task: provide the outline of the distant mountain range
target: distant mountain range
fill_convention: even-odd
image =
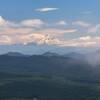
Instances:
[[[18,52],[9,52],[3,55],[11,56],[22,57],[30,56],[28,55],[26,55]]]
[[[66,57],[77,58],[81,58],[85,55],[79,53],[73,52],[69,52],[71,53],[65,54],[63,55],[52,52],[46,52],[42,54],[40,54],[40,56],[51,57],[53,56],[58,57],[56,56],[62,57]],[[1,55],[11,56],[22,57],[33,56],[35,55],[27,55],[22,53],[16,52],[9,52]],[[36,53],[36,55],[37,55],[37,54]],[[38,53],[38,55],[39,55],[39,54]]]
[[[2,55],[0,55],[0,72],[4,72],[22,74],[22,73],[24,74],[28,73],[26,74],[37,74],[35,73],[42,74],[51,74],[64,75],[65,77],[69,77],[73,78],[73,77],[85,79],[96,77],[98,76],[98,77],[100,76],[99,63],[98,67],[92,67],[90,63],[88,62],[83,54],[75,53],[74,52],[64,55],[60,55],[55,53],[47,52],[41,55],[30,55],[32,56],[21,54],[22,53],[13,52],[9,52],[9,53]]]
[[[46,56],[50,56],[48,57],[57,56],[61,56],[59,54],[50,52],[46,52],[41,55]]]

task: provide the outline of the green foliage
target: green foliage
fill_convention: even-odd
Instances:
[[[100,91],[99,84],[94,84],[96,83],[90,84],[86,83],[88,82],[81,83],[80,81],[74,80],[75,81],[64,78],[66,77],[56,76],[49,76],[40,75],[42,76],[36,75],[38,76],[28,75],[15,75],[3,74],[1,75],[5,77],[2,79],[0,79],[0,100],[33,100],[33,98],[38,98],[38,100],[99,100],[100,96],[99,97]]]

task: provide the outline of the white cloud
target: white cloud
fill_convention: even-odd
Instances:
[[[18,23],[4,19],[1,15],[0,18],[0,27],[3,27],[1,28],[6,27],[18,27],[19,25],[19,23]]]
[[[28,19],[17,22],[16,21],[14,22],[7,20],[1,17],[0,18],[0,25],[3,27],[0,27],[0,44],[27,44],[31,42],[33,42],[39,44],[43,43],[44,42],[48,44],[55,44],[57,43],[58,45],[59,39],[56,37],[64,35],[65,33],[70,34],[68,33],[73,33],[77,31],[77,29],[60,29],[56,27],[57,28],[52,28],[48,27],[50,28],[44,27],[46,28],[41,27],[45,24],[45,22],[39,19]]]
[[[74,29],[60,30],[62,29],[43,29],[39,31],[35,31],[30,28],[30,29],[25,28],[11,29],[13,28],[9,29],[9,28],[5,30],[4,29],[4,33],[2,30],[3,35],[7,36],[8,38],[9,36],[9,40],[7,38],[1,37],[0,39],[1,39],[0,44],[27,44],[31,42],[39,44],[44,44],[42,43],[51,44],[56,44],[60,43],[59,39],[57,37],[65,35],[63,34],[66,33],[70,33],[78,31]],[[1,36],[2,36],[2,34],[0,35]],[[8,40],[8,42],[6,41]],[[7,42],[4,42],[5,41]]]
[[[58,10],[60,8],[56,8],[47,7],[43,8],[35,9],[35,11],[42,12],[46,12]]]
[[[42,20],[38,19],[27,19],[29,20],[24,20],[20,23],[22,26],[31,27],[36,27],[36,28],[40,27],[45,24]]]
[[[0,17],[0,44],[26,44],[30,43],[45,44],[43,43],[50,45],[64,46],[68,47],[67,46],[84,47],[95,46],[99,46],[100,41],[100,37],[99,36],[91,37],[93,36],[78,37],[80,38],[70,39],[71,40],[62,37],[64,37],[64,34],[69,34],[73,33],[77,34],[75,33],[79,30],[71,28],[70,29],[66,28],[67,29],[60,28],[60,29],[56,27],[57,28],[52,28],[48,27],[50,28],[45,27],[47,28],[43,28],[37,29],[37,27],[42,27],[45,23],[45,22],[39,19],[31,19],[23,20],[18,22],[14,22],[7,20],[3,19],[5,18]],[[89,27],[89,31],[92,32],[96,32],[100,30],[100,24],[98,24],[93,27]],[[80,23],[85,27],[89,25],[86,24]],[[60,24],[65,24],[62,20]],[[16,27],[16,26],[20,26],[21,27]],[[80,24],[79,21],[78,24]]]
[[[84,41],[91,40],[91,36],[87,36],[83,37],[80,37],[79,39]]]
[[[48,29],[43,29],[39,31],[37,31],[37,33],[44,34],[57,35],[58,35],[61,34],[59,35],[66,33],[72,33],[77,32],[77,29],[64,29],[52,28],[46,28]]]
[[[51,36],[43,34],[33,34],[35,33],[28,35],[28,33],[25,37],[25,35],[20,38],[22,39],[20,39],[23,44],[27,44],[33,42],[33,43],[42,44],[47,44],[51,45],[58,44],[59,40],[56,38],[54,38]]]
[[[100,24],[98,24],[88,29],[88,33],[93,33],[100,32]]]
[[[7,23],[3,18],[4,17],[0,16],[0,26],[5,26],[6,22]]]
[[[40,19],[26,19],[19,22],[15,22],[4,19],[1,15],[0,18],[0,26],[8,28],[9,27],[17,28],[18,27],[31,27],[38,28],[47,23],[45,23],[45,22]]]
[[[58,22],[57,21],[56,25],[67,25],[67,22],[63,20],[62,20]]]
[[[21,35],[17,35],[13,37],[14,36],[8,37],[10,36],[1,36],[0,39],[0,44],[21,44],[25,45],[24,44],[26,45],[30,43],[35,43],[40,45],[42,44],[55,45],[63,47],[70,47],[68,46],[73,47],[96,47],[97,45],[97,48],[100,44],[100,37],[93,37],[89,36],[81,37],[73,39],[67,40],[66,39],[64,40],[60,39],[62,38],[57,38],[52,36],[43,34],[39,34],[31,33],[32,34]]]
[[[91,25],[89,23],[82,21],[76,21],[71,24],[76,25],[84,27],[89,27]]]
[[[60,41],[60,46],[64,46],[65,47],[69,46],[78,47],[96,47],[97,45],[97,48],[100,44],[100,37],[96,37],[86,36],[85,37],[81,37],[74,39],[68,40]]]
[[[18,35],[22,34],[26,34],[30,33],[35,29],[29,28],[24,28],[26,27],[18,28],[6,27],[4,28],[0,28],[0,35],[3,35],[1,34],[6,35],[13,35],[20,34]]]
[[[0,38],[0,44],[3,44],[1,45],[6,44],[11,44],[12,42],[10,37],[6,35],[1,35]]]
[[[17,44],[21,44],[26,45],[30,43],[35,43],[40,45],[41,44],[45,44],[52,45],[56,44],[56,45],[60,42],[59,39],[53,37],[48,35],[42,34],[38,34],[32,33],[30,34],[16,35],[15,36],[3,35],[0,37],[0,44],[4,45],[7,44],[5,45]]]

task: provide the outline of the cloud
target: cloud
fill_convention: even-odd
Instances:
[[[29,34],[17,35],[13,36],[5,35],[0,36],[0,44],[5,45],[19,44],[28,45],[26,44],[34,43],[39,45],[44,44],[51,45],[55,45],[59,44],[60,40],[59,42],[59,39],[55,38],[52,36],[47,35],[43,34],[38,34],[33,33]]]
[[[91,24],[88,23],[83,21],[76,21],[71,24],[76,25],[83,27],[89,27]]]
[[[45,22],[40,19],[26,19],[19,22],[15,22],[4,19],[1,15],[0,18],[0,26],[5,27],[11,27],[15,28],[22,27],[31,27],[38,28],[47,23],[45,23]]]
[[[65,33],[69,33],[76,32],[76,30],[74,29],[68,29],[64,30],[58,29],[43,29],[38,31],[38,30],[35,31],[30,28],[30,29],[25,28],[11,29],[13,28],[9,29],[10,28],[6,29],[5,28],[4,32],[2,31],[3,34],[0,35],[0,40],[1,38],[0,44],[27,44],[32,42],[37,44],[41,44],[45,43],[48,44],[52,44],[52,45],[59,42],[59,39],[57,37],[65,35],[63,34]],[[9,38],[9,41],[7,38],[2,37],[2,35],[4,35]],[[7,43],[7,39],[8,41]]]
[[[70,39],[64,38],[66,33],[67,34],[76,33],[78,30],[74,28],[60,28],[56,26],[56,28],[48,27],[44,27],[45,23],[43,20],[39,19],[26,19],[18,22],[14,21],[14,22],[7,20],[2,17],[0,17],[0,45],[5,45],[20,44],[27,45],[31,43],[35,43],[40,45],[43,44],[52,45],[56,45],[60,47],[66,47],[70,46],[75,47],[80,47],[99,46],[100,41],[100,37],[98,36],[93,37],[88,35],[86,36],[73,39]],[[100,24],[98,24],[92,27],[87,27],[90,25],[87,23],[79,22],[79,21],[75,24],[78,24],[89,29],[89,32],[96,32],[100,30]],[[66,23],[63,21],[59,21],[59,24],[63,25]]]
[[[46,28],[48,29],[43,29],[39,31],[37,31],[37,33],[42,34],[46,34],[55,35],[59,35],[60,34],[61,35],[65,33],[72,33],[77,32],[77,29],[64,29],[52,28]]]
[[[38,28],[45,24],[42,20],[38,19],[27,19],[29,20],[25,20],[21,21],[20,25],[21,23],[21,26],[31,27],[35,27]]]
[[[85,37],[81,37],[69,40],[60,41],[60,42],[59,46],[66,47],[70,46],[75,47],[98,47],[100,44],[99,45],[100,41],[100,37],[96,37],[86,36]]]
[[[25,37],[25,35],[21,37],[20,41],[21,39],[21,42],[24,42],[24,44],[32,43],[41,44],[47,44],[51,45],[58,44],[59,40],[57,38],[53,38],[52,36],[41,34],[29,34],[31,35],[26,35]]]
[[[27,44],[31,42],[39,44],[45,43],[50,44],[57,44],[59,43],[59,39],[56,37],[60,37],[63,36],[65,33],[70,34],[68,33],[73,33],[77,31],[77,29],[73,29],[69,28],[71,29],[65,28],[67,29],[61,29],[60,27],[60,29],[56,27],[57,28],[45,27],[44,27],[46,23],[40,19],[26,19],[18,22],[14,21],[10,21],[5,19],[2,17],[0,17],[0,26],[1,24],[0,31],[0,45],[3,44],[3,45],[6,44]]]
[[[6,44],[11,44],[11,38],[9,36],[5,35],[1,35],[0,38],[0,44],[3,44],[1,45]]]
[[[43,8],[35,9],[35,11],[42,12],[46,12],[58,10],[60,8],[56,8],[47,7]]]
[[[1,15],[0,17],[0,26],[3,30],[3,28],[12,27],[20,27],[19,23],[18,23],[4,19]]]
[[[36,34],[35,33],[31,34],[21,35],[19,36],[21,37],[17,36],[18,40],[19,38],[19,43],[21,44],[28,45],[26,44],[30,43],[43,44],[45,39],[46,39],[46,36],[43,34]],[[15,42],[17,42],[16,40]]]
[[[15,36],[11,35],[12,36],[6,35],[1,35],[0,38],[0,44],[6,45],[9,44],[7,45],[14,44],[20,44],[27,45],[31,43],[34,43],[40,45],[44,44],[47,45],[56,45],[60,47],[98,47],[100,44],[99,45],[100,41],[100,37],[98,36],[93,37],[91,36],[86,36],[73,39],[68,40],[66,39],[58,38],[55,36],[53,36],[49,34],[44,34],[30,33],[32,34],[28,34],[14,35]]]
[[[24,28],[26,27],[18,28],[7,27],[5,28],[0,28],[0,35],[4,34],[5,35],[13,35],[20,34],[18,35],[22,34],[26,34],[30,33],[35,29],[29,28]]]
[[[57,21],[56,25],[67,25],[67,22],[63,20],[62,20],[58,22]]]
[[[88,29],[88,33],[93,33],[100,32],[100,24],[98,24]]]
[[[42,26],[46,24],[45,22],[39,19],[27,19],[17,22],[15,20],[15,22],[4,19],[1,15],[0,18],[0,34],[14,34],[12,35],[17,34],[25,34],[33,32],[36,28],[42,28]]]
[[[5,26],[7,22],[4,20],[2,16],[0,16],[0,26]]]

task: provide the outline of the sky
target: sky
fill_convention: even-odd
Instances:
[[[34,52],[46,51],[51,50],[51,51],[56,50],[63,48],[62,51],[66,48],[80,48],[99,47],[100,43],[100,12],[99,14],[100,8],[100,0],[0,0],[0,53],[4,53],[10,51],[14,51],[29,52],[33,53]]]

